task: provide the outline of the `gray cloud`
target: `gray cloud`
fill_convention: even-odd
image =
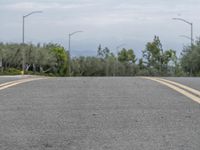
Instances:
[[[77,35],[73,37],[73,47],[74,51],[95,51],[99,43],[109,47],[114,50],[117,45],[122,43],[126,43],[126,46],[135,49],[138,55],[141,55],[141,50],[144,49],[146,42],[151,41],[155,34],[159,36],[163,42],[164,48],[171,48],[180,52],[183,44],[189,43],[188,39],[182,39],[179,35],[184,34],[189,35],[189,27],[185,24],[181,22],[171,20],[172,17],[181,17],[193,22],[195,31],[195,36],[198,36],[200,31],[197,26],[200,26],[198,15],[200,8],[200,1],[196,0],[173,0],[168,1],[164,0],[143,0],[139,1],[133,0],[103,0],[99,1],[89,0],[56,0],[58,1],[46,0],[25,1],[23,0],[0,0],[1,9],[0,12],[0,17],[2,21],[0,31],[0,41],[9,42],[13,41],[16,42],[21,42],[21,21],[22,15],[34,10],[43,10],[45,13],[31,16],[26,19],[26,41],[41,42],[58,42],[67,47],[67,33],[79,30],[84,30],[84,33]]]

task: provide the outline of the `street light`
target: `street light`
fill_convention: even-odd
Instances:
[[[120,48],[126,45],[125,43],[121,44],[116,47],[117,53],[119,49]]]
[[[116,47],[117,53],[117,73],[118,71],[118,64],[119,62],[118,57],[119,49],[127,44],[124,43],[122,44],[121,44]],[[114,66],[115,73],[114,76],[116,75],[116,66]]]
[[[191,27],[191,38],[190,36],[191,44],[191,49],[192,51],[193,43],[193,23],[181,18],[171,18],[174,20],[179,20],[184,22],[190,25]],[[190,68],[190,76],[192,73],[192,68]]]
[[[190,36],[191,43],[191,47],[192,49],[193,41],[193,23],[181,18],[171,18],[174,20],[178,20],[186,23],[190,25],[191,27],[191,38]]]
[[[68,71],[69,69],[69,76],[71,76],[71,55],[70,57],[71,53],[71,36],[77,33],[84,32],[82,31],[74,31],[76,32],[69,33],[69,39],[68,43],[69,41],[68,45],[69,57],[68,69],[69,67]]]
[[[22,30],[22,43],[24,46],[25,40],[25,18],[33,14],[40,13],[42,13],[42,11],[33,11],[23,16]],[[22,60],[23,58],[22,63],[22,74],[24,74],[25,64],[25,53],[23,50],[23,55]]]
[[[25,18],[33,14],[38,13],[42,13],[42,11],[33,11],[29,13],[28,14],[23,16],[23,28],[22,33],[23,31],[22,36],[22,42],[24,45],[24,37],[26,36],[24,36],[25,22]]]
[[[190,40],[192,39],[188,36],[184,35],[181,35],[179,36]]]

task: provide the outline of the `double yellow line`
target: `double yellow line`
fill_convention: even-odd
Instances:
[[[168,87],[182,94],[196,102],[200,104],[200,91],[197,90],[192,88],[176,82],[168,80],[162,78],[150,77],[145,77],[143,78],[148,79],[154,81],[155,81]]]
[[[22,79],[8,82],[0,84],[0,90],[1,90],[11,87],[24,83],[33,81],[43,79],[45,78],[25,78],[27,79]]]

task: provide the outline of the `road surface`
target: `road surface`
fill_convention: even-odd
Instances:
[[[200,150],[200,104],[192,99],[165,85],[155,81],[138,77],[103,77],[101,78],[90,77],[86,78],[45,78],[28,81],[7,87],[0,85],[0,149],[3,150]],[[200,78],[164,78],[189,86],[194,89],[200,90]],[[15,80],[22,78],[0,77],[0,84]],[[200,96],[194,95],[198,98]]]

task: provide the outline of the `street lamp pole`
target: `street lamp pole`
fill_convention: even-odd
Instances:
[[[24,46],[25,42],[25,18],[33,14],[38,13],[42,13],[42,11],[33,11],[29,13],[25,15],[24,15],[22,19],[23,19],[22,24],[22,43]],[[25,53],[23,49],[22,56],[22,75],[24,75],[25,63]]]
[[[68,52],[69,57],[68,70],[69,76],[71,76],[71,36],[77,33],[84,32],[82,31],[74,31],[76,32],[69,33],[68,37],[69,36],[68,47],[68,51],[69,53]]]
[[[179,36],[190,40],[192,39],[188,36],[184,35],[181,35]]]
[[[190,36],[191,44],[191,49],[193,45],[193,23],[181,18],[171,18],[174,20],[178,20],[186,23],[190,25],[191,27],[191,38]]]

